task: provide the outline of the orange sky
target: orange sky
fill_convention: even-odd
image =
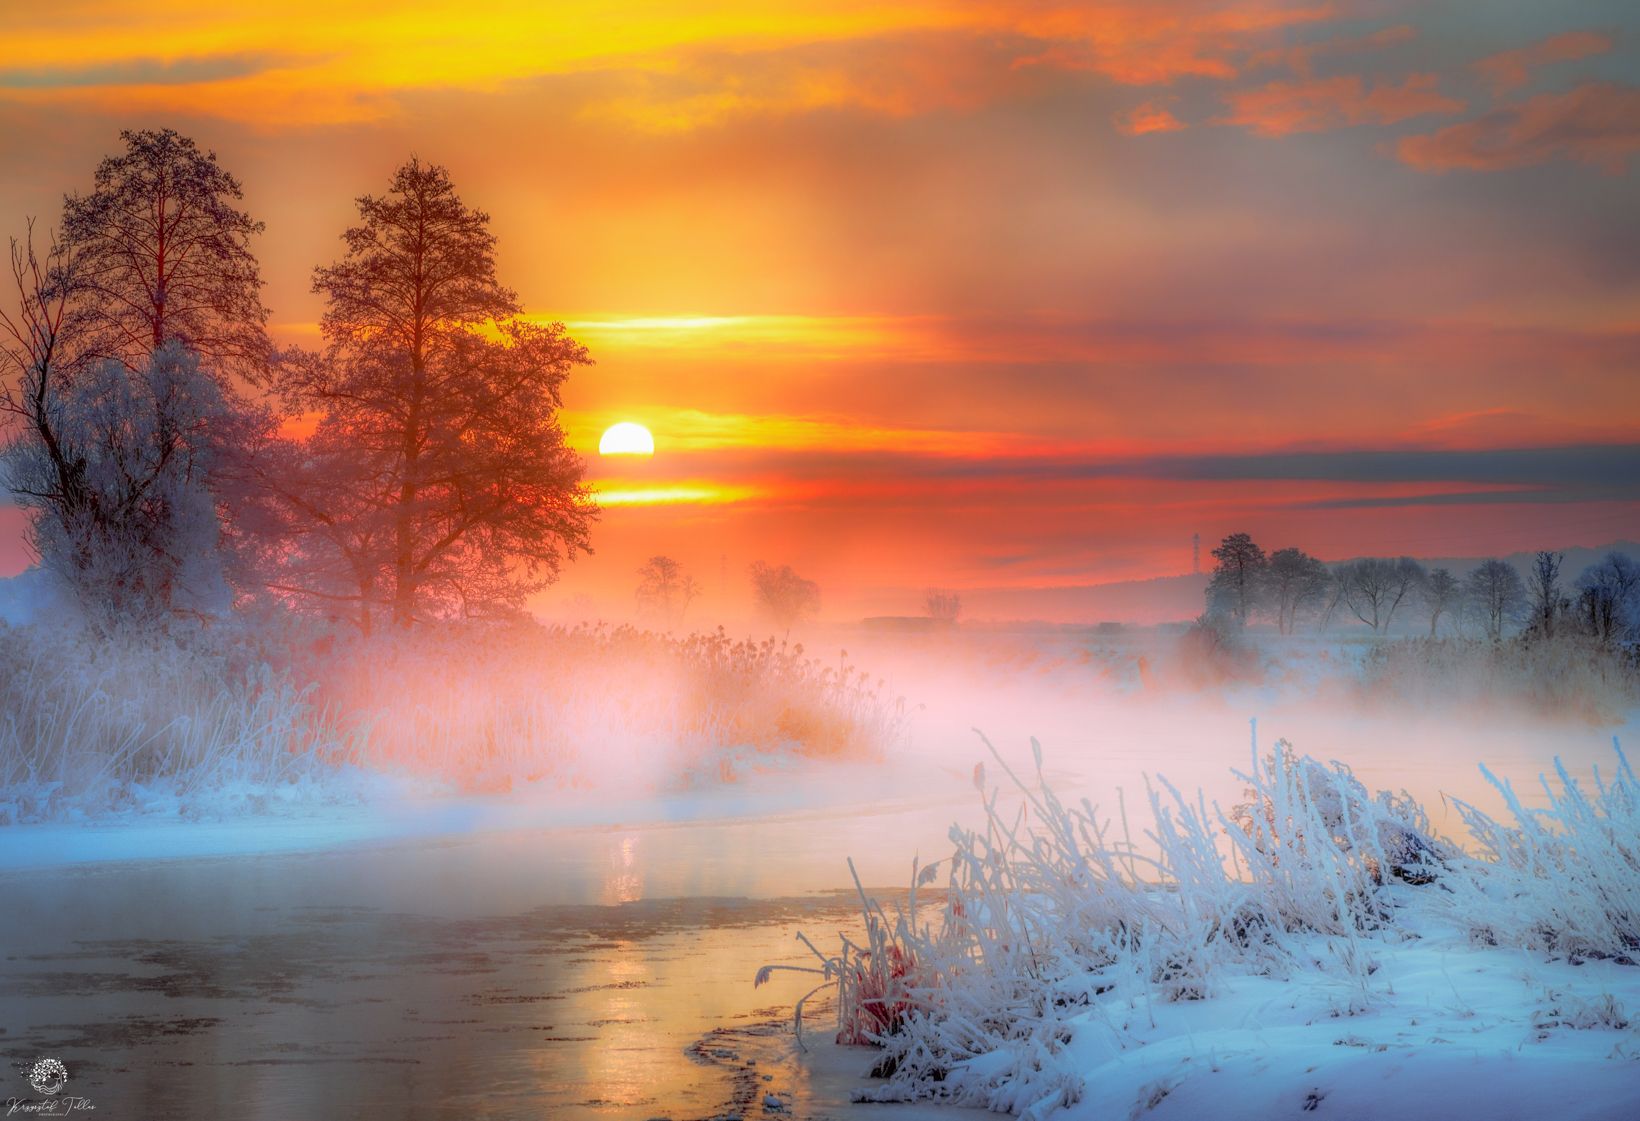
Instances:
[[[173,126],[217,151],[268,228],[259,247],[277,336],[314,342],[311,268],[336,258],[355,195],[383,190],[393,167],[413,152],[448,166],[464,199],[492,214],[502,276],[535,316],[565,320],[598,360],[569,383],[565,424],[589,454],[607,423],[636,419],[656,433],[654,461],[590,461],[609,503],[585,557],[545,601],[629,602],[637,564],[657,551],[679,556],[728,611],[744,603],[747,564],[786,561],[820,581],[831,615],[918,610],[922,587],[1052,587],[1188,571],[1191,533],[1210,543],[1233,529],[1334,557],[1378,551],[1463,555],[1640,536],[1640,194],[1640,22],[1626,3],[1232,3],[1207,0],[951,3],[486,4],[482,19],[448,1],[289,3],[265,10],[188,0],[72,0],[8,9],[0,77],[0,213],[13,233],[30,213],[50,221],[127,128]]]

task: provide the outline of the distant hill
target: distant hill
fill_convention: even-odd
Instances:
[[[1613,551],[1624,553],[1640,561],[1640,542],[1624,540],[1596,547],[1574,546],[1559,549],[1564,555],[1561,573],[1563,581],[1571,582],[1588,567]],[[1426,567],[1445,567],[1461,576],[1481,563],[1486,557],[1421,558]],[[1536,556],[1536,552],[1519,552],[1500,558],[1516,567],[1524,575]]]

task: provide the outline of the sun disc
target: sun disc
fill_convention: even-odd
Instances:
[[[654,451],[654,442],[651,433],[642,425],[631,422],[620,422],[608,428],[601,437],[599,447],[599,455],[652,455]]]

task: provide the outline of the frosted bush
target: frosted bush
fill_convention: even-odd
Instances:
[[[1375,704],[1390,700],[1459,704],[1476,702],[1514,706],[1535,713],[1575,716],[1591,723],[1614,723],[1640,699],[1640,657],[1634,649],[1573,634],[1548,639],[1536,637],[1502,641],[1455,639],[1418,639],[1379,644],[1369,649],[1362,664],[1360,689],[1367,700]]]
[[[1556,761],[1559,788],[1543,779],[1546,808],[1528,809],[1510,784],[1485,771],[1487,778],[1503,796],[1513,822],[1503,824],[1466,803],[1456,803],[1481,859],[1470,863],[1468,875],[1450,884],[1453,912],[1464,917],[1480,941],[1520,946],[1558,956],[1611,958],[1631,964],[1640,958],[1640,782],[1614,738],[1618,764],[1609,782],[1596,771],[1592,796]]]
[[[1481,938],[1562,956],[1598,954],[1631,963],[1640,944],[1640,786],[1619,752],[1619,774],[1589,797],[1562,771],[1547,810],[1529,811],[1500,783],[1517,821],[1508,827],[1461,806],[1473,840],[1469,852],[1432,835],[1426,814],[1407,795],[1370,794],[1346,767],[1301,756],[1284,740],[1245,773],[1246,799],[1227,813],[1160,780],[1149,790],[1148,846],[1135,844],[1123,806],[1118,831],[1088,803],[1065,804],[1042,778],[1040,749],[1033,740],[1035,781],[1022,783],[992,749],[1021,805],[1011,813],[977,770],[984,806],[983,829],[953,828],[945,891],[933,904],[916,896],[938,866],[921,870],[908,904],[891,912],[861,892],[867,937],[812,968],[836,992],[840,1043],[874,1043],[883,1053],[872,1072],[886,1080],[860,1092],[866,1100],[936,1099],[1035,1117],[1080,1100],[1087,1088],[1066,1047],[1093,1031],[1112,1053],[1133,1047],[1167,1002],[1211,1000],[1235,977],[1323,976],[1329,988],[1346,990],[1334,1015],[1369,1008],[1379,953],[1418,936],[1419,923],[1402,926],[1399,917],[1413,902]],[[1557,1021],[1582,1026],[1627,1024],[1620,1007],[1566,1000],[1550,1010]]]
[[[534,781],[553,785],[718,783],[798,757],[862,757],[877,753],[904,732],[905,704],[844,659],[824,664],[793,644],[730,640],[722,631],[680,638],[627,628],[548,628],[528,623],[445,625],[365,639],[285,618],[258,623],[101,638],[73,630],[0,626],[0,823],[60,816],[71,804],[89,813],[130,806],[136,787],[158,783],[179,796],[227,785],[277,787],[304,777],[322,779],[345,767],[395,773],[462,790],[495,791]]]

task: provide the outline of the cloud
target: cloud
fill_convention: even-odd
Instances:
[[[1177,131],[1187,127],[1171,111],[1163,101],[1147,101],[1131,109],[1116,113],[1112,118],[1117,130],[1128,135],[1143,135],[1151,133]]]
[[[1465,170],[1490,171],[1536,165],[1559,159],[1594,165],[1612,174],[1621,174],[1640,147],[1640,88],[1612,83],[1589,83],[1564,93],[1538,95],[1516,105],[1501,107],[1479,117],[1429,134],[1404,137],[1397,147],[1398,156],[1407,164],[1428,171]]]
[[[1534,70],[1553,63],[1574,60],[1608,52],[1614,44],[1611,36],[1589,31],[1575,31],[1555,35],[1528,46],[1491,55],[1474,63],[1473,68],[1491,85],[1494,95],[1501,95],[1526,84]]]
[[[1269,50],[1271,40],[1291,28],[1330,21],[1338,16],[1334,5],[1291,3],[1268,0],[1219,6],[1187,0],[1151,0],[1145,3],[1091,3],[1035,12],[1025,5],[1012,15],[1018,26],[1047,43],[1038,53],[1020,59],[1017,65],[1092,72],[1119,83],[1131,85],[1166,85],[1183,78],[1231,79],[1237,76],[1256,52]]]
[[[397,117],[420,92],[465,90],[491,93],[542,78],[581,79],[573,88],[593,117],[663,133],[714,125],[732,116],[851,109],[896,117],[985,104],[1068,72],[1086,71],[1123,84],[1158,85],[1188,77],[1229,78],[1288,29],[1337,18],[1333,5],[1275,0],[1093,0],[1087,3],[1003,0],[967,5],[921,0],[894,5],[796,0],[772,7],[757,0],[729,0],[709,6],[626,6],[571,0],[545,7],[522,0],[501,0],[489,19],[477,20],[455,0],[430,0],[407,6],[332,0],[295,0],[273,7],[193,6],[160,0],[93,16],[68,4],[32,10],[7,41],[17,67],[0,79],[0,98],[112,112],[132,110],[230,119],[270,130]],[[166,43],[166,59],[152,56],[155,42]]]
[[[1417,30],[1409,25],[1396,25],[1361,36],[1341,36],[1295,46],[1286,46],[1260,52],[1253,57],[1250,67],[1285,66],[1304,78],[1313,78],[1314,63],[1319,58],[1343,55],[1354,55],[1381,50],[1411,41],[1417,37]]]
[[[294,56],[257,53],[243,53],[174,58],[132,57],[91,64],[0,69],[0,89],[9,90],[71,89],[88,87],[183,86],[237,79],[309,61]]]
[[[1463,111],[1463,103],[1441,94],[1434,74],[1409,75],[1401,83],[1379,82],[1369,87],[1361,76],[1341,76],[1330,78],[1273,83],[1224,95],[1231,111],[1218,122],[1243,127],[1258,135],[1269,137],[1371,124],[1385,125],[1432,113],[1451,114]]]
[[[1041,76],[1019,71],[1010,65],[1026,45],[1019,40],[948,31],[920,31],[859,39],[747,50],[701,47],[677,51],[665,59],[632,59],[628,67],[603,71],[596,81],[581,82],[582,114],[593,120],[617,122],[647,132],[683,132],[749,116],[775,117],[829,110],[852,110],[889,118],[903,118],[943,111],[970,111],[1040,84]]]

